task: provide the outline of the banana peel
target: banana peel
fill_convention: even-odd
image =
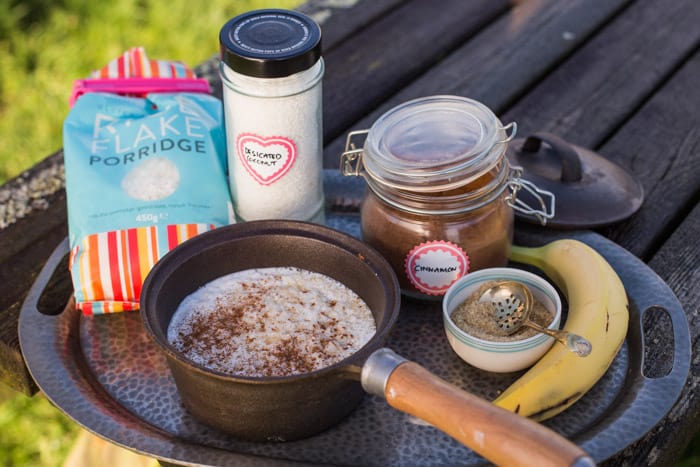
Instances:
[[[584,243],[573,239],[561,239],[536,248],[513,246],[510,257],[511,261],[532,265],[542,270],[559,288],[566,297],[569,304],[568,316],[563,329],[583,336],[592,343],[592,351],[587,357],[581,357],[571,352],[561,345],[553,345],[543,357],[492,402],[496,405],[534,420],[541,421],[559,414],[580,399],[605,373],[618,353],[627,333],[629,314],[628,300],[623,284],[615,271],[599,253]]]

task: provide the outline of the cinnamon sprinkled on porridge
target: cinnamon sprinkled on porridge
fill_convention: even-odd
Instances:
[[[285,376],[313,371],[333,364],[353,354],[369,341],[376,331],[376,325],[372,314],[365,302],[351,290],[339,282],[324,275],[297,268],[283,267],[244,270],[227,275],[210,282],[185,298],[175,312],[168,329],[168,340],[180,351],[193,361],[216,371],[243,376]]]

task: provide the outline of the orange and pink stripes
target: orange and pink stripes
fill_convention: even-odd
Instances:
[[[150,270],[164,254],[186,240],[215,227],[211,224],[175,224],[177,225],[143,227],[93,234],[85,237],[80,244],[75,246],[70,257],[70,266],[75,289],[76,307],[87,315],[134,310],[138,310],[142,284]]]
[[[181,62],[174,61],[152,60],[148,59],[143,47],[135,47],[128,50],[99,70],[93,72],[92,78],[147,78],[151,77],[156,78],[195,78],[194,72]]]

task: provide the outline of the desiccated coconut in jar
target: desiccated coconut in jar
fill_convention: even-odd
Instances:
[[[240,220],[249,220],[276,218],[301,220],[322,223],[324,218],[322,108],[322,82],[324,63],[321,54],[321,29],[313,19],[297,11],[273,9],[247,12],[230,19],[220,30],[221,63],[231,189],[235,212]]]

